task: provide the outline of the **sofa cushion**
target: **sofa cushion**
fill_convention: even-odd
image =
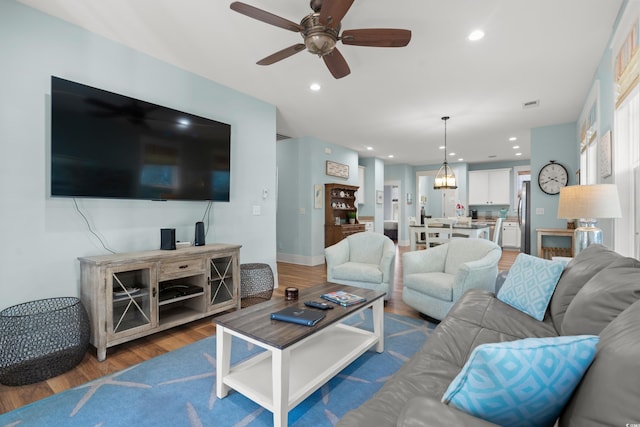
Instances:
[[[640,299],[640,261],[622,259],[613,263],[607,268],[598,273],[584,285],[567,308],[561,327],[562,335],[593,334],[598,334],[623,311],[632,304]],[[617,267],[621,265],[626,265],[630,262],[636,263],[637,267]]]
[[[404,286],[435,298],[445,301],[453,301],[453,284],[455,279],[455,275],[439,272],[433,272],[431,273],[418,273],[407,275],[404,281]]]
[[[640,421],[640,411],[638,407],[640,400],[640,313],[640,301],[637,301],[624,311],[601,332],[595,359],[578,387],[573,394],[560,419],[559,427],[631,426]]]
[[[565,265],[563,261],[551,261],[521,253],[517,257],[509,272],[505,281],[497,295],[498,299],[530,315],[537,320],[542,321],[555,288]]]
[[[559,281],[551,301],[549,305],[550,315],[557,331],[561,331],[561,328],[565,313],[569,305],[580,289],[597,273],[617,261],[624,258],[619,254],[606,248],[605,246],[597,244],[592,244],[582,251],[572,260],[568,264],[565,268]]]
[[[595,354],[598,337],[589,335],[543,338],[530,338],[503,343],[484,344],[476,348],[463,368],[449,386],[442,399],[443,403],[448,403],[465,412],[496,424],[513,427],[522,426],[540,427],[553,426],[561,411],[592,361]]]
[[[340,280],[346,280],[367,282],[374,283],[382,283],[383,275],[382,271],[380,269],[378,264],[370,264],[355,262],[346,262],[346,263],[333,267],[333,278]]]

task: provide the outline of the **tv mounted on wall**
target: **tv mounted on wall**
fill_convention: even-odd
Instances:
[[[51,196],[156,200],[195,200],[230,201],[230,147],[231,125],[52,76],[51,81]]]

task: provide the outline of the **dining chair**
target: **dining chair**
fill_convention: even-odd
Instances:
[[[447,218],[429,218],[425,220],[425,239],[427,248],[450,242],[453,232],[453,225],[455,224],[455,220]]]

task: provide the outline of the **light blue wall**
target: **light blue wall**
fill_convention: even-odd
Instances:
[[[383,233],[384,223],[384,204],[376,204],[376,197],[377,191],[384,191],[385,175],[386,171],[384,161],[378,158],[359,158],[359,164],[365,167],[365,203],[359,206],[359,216],[365,216],[374,217],[374,232]]]
[[[531,170],[532,174],[531,189],[531,253],[537,256],[537,241],[536,228],[567,228],[567,220],[557,218],[558,195],[549,195],[541,191],[537,183],[537,177],[541,168],[551,160],[561,164],[566,168],[569,174],[569,180],[568,185],[577,185],[575,173],[579,167],[579,163],[576,127],[575,123],[564,124],[531,129]],[[568,247],[568,239],[557,243],[556,247]],[[536,209],[544,209],[544,214],[537,214]]]
[[[231,202],[214,203],[210,217],[211,223],[206,239],[208,243],[221,242],[241,244],[241,262],[266,262],[276,271],[276,169],[276,111],[275,107],[133,50],[10,0],[2,0],[0,6],[0,80],[2,87],[0,99],[0,139],[3,149],[0,158],[0,221],[4,245],[0,245],[0,308],[22,302],[46,297],[79,295],[79,257],[106,253],[74,208],[73,199],[49,197],[50,93],[50,76],[54,75],[227,123],[232,125]],[[207,202],[159,202],[97,199],[79,199],[78,204],[91,225],[110,247],[117,252],[158,249],[160,245],[160,228],[176,228],[177,240],[193,240],[195,222],[203,218]],[[261,215],[252,215],[252,206],[260,206]],[[263,199],[263,189],[268,191],[267,199]]]
[[[358,155],[355,151],[311,137],[289,139],[278,142],[277,147],[278,182],[277,251],[277,260],[305,265],[316,265],[324,263],[324,196],[322,209],[314,208],[314,184],[339,183],[358,186]],[[326,175],[326,159],[349,166],[349,179],[343,179]],[[326,150],[332,154],[326,154]]]

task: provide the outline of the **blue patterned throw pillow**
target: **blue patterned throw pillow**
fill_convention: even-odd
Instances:
[[[559,279],[566,264],[562,261],[552,261],[521,253],[517,257],[509,271],[503,285],[498,292],[497,299],[531,316],[539,321],[543,320],[546,310]]]
[[[591,335],[532,338],[500,343],[484,344],[474,349],[469,359],[461,371],[449,386],[442,399],[443,403],[450,404],[464,412],[502,426],[519,427],[538,427],[553,426],[577,385],[594,358],[599,337]]]

